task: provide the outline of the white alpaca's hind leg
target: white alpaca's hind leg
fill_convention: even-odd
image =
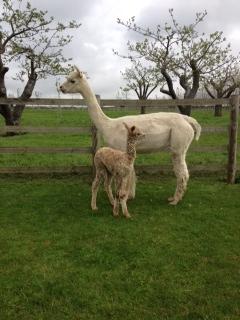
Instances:
[[[189,175],[186,162],[185,159],[185,154],[181,155],[179,155],[173,154],[172,158],[173,160],[173,164],[174,172],[176,176],[177,180],[177,184],[175,192],[173,197],[168,198],[170,204],[175,205],[182,199],[185,193],[187,188],[187,184],[189,179]]]

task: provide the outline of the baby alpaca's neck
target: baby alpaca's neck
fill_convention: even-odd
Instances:
[[[131,158],[133,161],[136,157],[136,141],[135,137],[128,136],[130,137],[128,137],[127,146],[127,153],[130,159]]]

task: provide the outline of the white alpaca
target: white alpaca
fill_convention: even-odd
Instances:
[[[134,168],[134,163],[136,156],[136,145],[139,139],[143,137],[143,135],[135,126],[129,127],[124,123],[128,133],[127,142],[127,148],[126,152],[107,147],[100,148],[96,153],[94,158],[94,162],[96,170],[96,175],[92,185],[92,195],[91,206],[93,210],[97,210],[96,201],[99,185],[103,177],[104,183],[105,189],[108,195],[110,202],[113,206],[113,215],[118,217],[119,207],[120,202],[123,214],[127,218],[131,218],[127,207],[127,203],[129,188],[128,184],[129,180],[129,176]],[[116,195],[114,200],[111,189],[111,181],[114,176],[116,188]]]
[[[133,115],[121,117],[113,119],[106,116],[99,105],[94,93],[91,88],[84,74],[75,67],[75,71],[71,72],[67,79],[60,87],[62,93],[80,93],[85,99],[91,119],[103,137],[106,144],[110,147],[124,151],[126,150],[126,131],[123,122],[127,123],[128,126],[136,125],[144,135],[144,137],[137,146],[137,151],[146,153],[157,152],[163,150],[170,150],[172,157],[174,172],[177,178],[177,185],[173,197],[169,198],[170,204],[177,204],[182,198],[186,190],[189,175],[185,159],[187,151],[195,135],[197,141],[201,132],[201,126],[194,118],[176,113],[161,112],[149,114]],[[131,183],[132,187],[130,191],[134,198],[135,190],[135,175],[133,170]]]

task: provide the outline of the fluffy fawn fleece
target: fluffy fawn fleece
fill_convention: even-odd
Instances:
[[[128,211],[127,204],[128,195],[129,189],[129,183],[130,175],[133,170],[134,166],[134,162],[136,157],[136,145],[138,141],[143,135],[139,130],[139,129],[134,126],[129,127],[124,123],[128,133],[127,138],[127,151],[125,152],[111,148],[107,147],[100,148],[96,153],[94,158],[94,162],[96,170],[96,175],[94,180],[92,184],[92,197],[91,204],[92,210],[97,210],[96,200],[99,187],[101,180],[104,179],[104,186],[109,198],[110,203],[113,205],[113,215],[118,217],[119,213],[119,204],[121,204],[122,211],[123,215],[127,218],[131,217]],[[111,188],[112,177],[115,179],[116,194],[114,199]]]

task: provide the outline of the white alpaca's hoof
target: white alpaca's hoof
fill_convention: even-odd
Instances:
[[[170,202],[172,202],[174,199],[174,197],[169,197],[168,200]]]
[[[91,207],[93,211],[97,211],[98,209],[98,207],[97,206],[93,206]]]

